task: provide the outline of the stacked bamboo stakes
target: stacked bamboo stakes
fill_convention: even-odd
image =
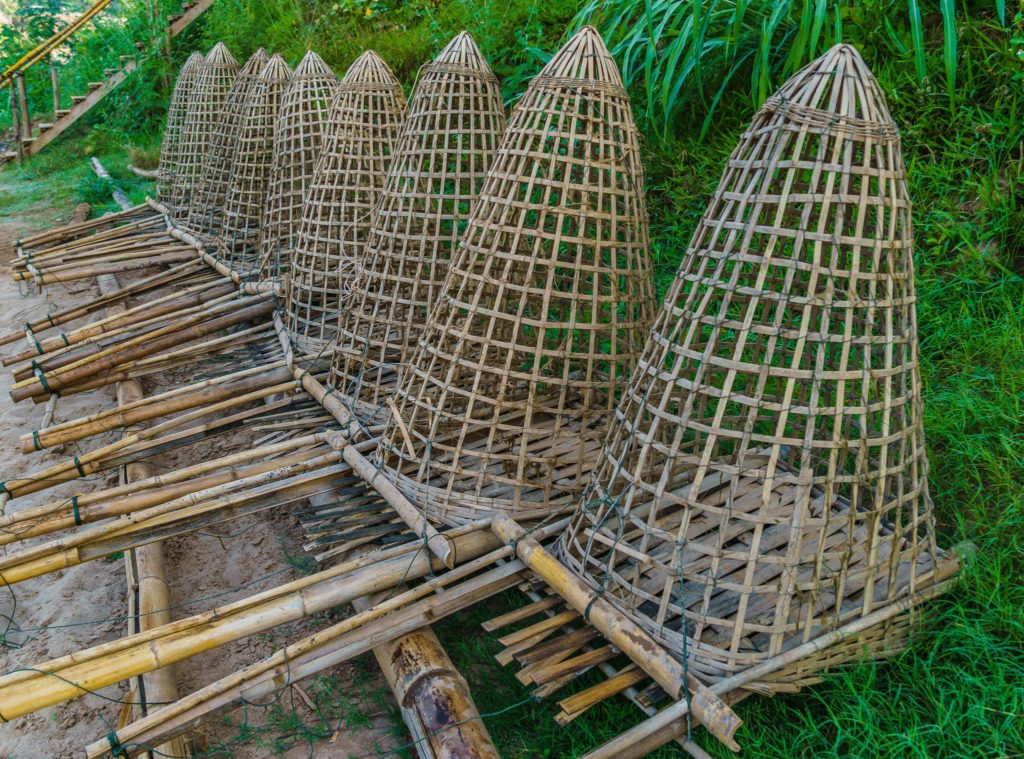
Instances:
[[[287,269],[292,256],[301,216],[306,189],[312,177],[321,149],[324,126],[339,82],[333,72],[314,51],[309,51],[296,68],[282,97],[273,139],[273,163],[269,194],[265,209],[259,247],[259,281],[275,281]]]
[[[598,33],[588,26],[574,36],[534,80],[513,114],[452,263],[446,282],[396,394],[392,420],[378,450],[380,468],[430,519],[449,524],[470,521],[497,510],[525,518],[543,517],[577,498],[596,459],[622,380],[631,374],[655,310],[638,136],[619,73]]]
[[[200,175],[203,161],[212,141],[212,135],[217,124],[224,104],[239,68],[237,63],[223,43],[218,42],[205,57],[194,86],[192,107],[189,111],[181,128],[180,161],[174,174],[171,195],[171,206],[183,219],[189,211]]]
[[[290,340],[300,354],[318,355],[328,350],[335,337],[342,298],[342,284],[351,269],[361,258],[377,200],[383,186],[407,108],[401,86],[385,62],[374,51],[366,51],[352,64],[339,85],[325,131],[322,151],[306,194],[295,252],[286,285],[285,322]]]
[[[193,200],[186,218],[179,225],[207,245],[214,245],[216,237],[223,224],[223,212],[233,159],[237,150],[239,134],[245,110],[256,79],[265,66],[269,59],[264,49],[259,47],[240,69],[233,82],[216,121],[199,173],[200,179],[193,194]]]
[[[204,59],[200,53],[193,53],[186,62],[179,75],[171,97],[161,148],[157,178],[157,200],[168,205],[172,205],[174,175],[181,162],[181,143],[182,129],[194,94],[195,86]]]
[[[802,70],[763,106],[737,146],[693,239],[621,405],[592,484],[560,544],[561,556],[577,575],[636,622],[707,684],[735,686],[751,671],[759,693],[790,692],[816,680],[819,672],[864,655],[886,656],[900,649],[907,633],[912,601],[956,572],[956,562],[936,546],[922,426],[910,208],[899,136],[877,83],[854,48],[841,44]],[[675,734],[662,719],[629,736],[649,751]]]
[[[442,288],[453,252],[465,229],[472,205],[476,201],[504,131],[505,119],[499,84],[470,35],[463,31],[421,72],[370,231],[361,268],[349,284],[351,293],[341,313],[331,381],[336,390],[352,401],[353,413],[369,422],[393,390],[399,369],[409,360],[421,330]]]
[[[223,227],[218,237],[217,256],[228,268],[238,273],[242,279],[252,278],[258,271],[258,249],[261,226],[266,206],[273,160],[274,128],[283,95],[292,73],[282,57],[275,53],[264,67],[254,84],[243,115],[226,194]]]

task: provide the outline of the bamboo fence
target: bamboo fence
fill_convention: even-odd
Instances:
[[[202,162],[211,142],[211,136],[220,117],[221,110],[238,70],[238,65],[224,44],[218,42],[206,56],[200,69],[193,90],[191,107],[182,125],[179,151],[180,161],[173,177],[171,197],[171,208],[184,217],[191,207],[194,191],[199,181]]]
[[[421,73],[376,211],[360,269],[350,282],[351,293],[341,313],[332,369],[332,385],[344,396],[354,399],[353,409],[371,418],[394,390],[399,368],[411,358],[418,336],[442,288],[452,256],[489,170],[506,123],[499,84],[469,33],[461,31]]]
[[[434,521],[461,523],[499,509],[524,519],[546,515],[578,498],[599,450],[622,380],[631,374],[654,314],[655,306],[638,135],[617,67],[596,31],[588,27],[576,34],[533,81],[513,114],[438,299],[395,396],[391,422],[378,450],[379,468]]]
[[[310,182],[321,150],[323,130],[339,82],[331,70],[315,52],[309,51],[296,68],[282,97],[273,139],[273,164],[259,247],[260,281],[275,280],[289,268],[301,217],[306,188]]]
[[[157,177],[157,199],[167,205],[173,202],[173,187],[174,175],[181,160],[181,141],[183,125],[194,94],[196,81],[203,64],[203,56],[196,52],[189,57],[180,72],[171,97],[161,147]]]
[[[273,162],[274,128],[282,98],[292,73],[282,57],[276,53],[267,63],[256,80],[245,108],[225,199],[223,228],[218,238],[217,257],[229,268],[237,272],[244,279],[255,275],[259,267],[258,253],[259,237],[270,185],[270,178]]]
[[[382,190],[407,107],[401,87],[388,66],[374,51],[366,51],[352,64],[339,85],[325,131],[322,151],[306,194],[295,252],[286,286],[285,321],[289,336],[299,353],[317,354],[328,349],[335,338],[342,297],[342,284],[352,266],[361,259],[377,199]]]
[[[237,150],[238,140],[245,110],[256,79],[265,66],[269,58],[264,49],[259,47],[240,69],[232,84],[216,122],[199,171],[200,177],[186,221],[181,225],[205,244],[213,245],[223,225],[223,214],[233,158]]]
[[[559,547],[563,562],[678,657],[706,684],[723,681],[922,591],[956,568],[936,545],[922,426],[910,208],[899,136],[876,81],[854,48],[840,44],[797,74],[766,102],[740,140],[692,240],[622,402],[590,487]],[[872,653],[877,656],[896,652],[907,633],[909,608],[839,643],[812,650],[758,678],[758,692],[788,692],[813,681],[819,671]]]

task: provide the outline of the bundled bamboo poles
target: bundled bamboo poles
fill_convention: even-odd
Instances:
[[[589,26],[575,35],[532,82],[514,112],[450,268],[444,290],[421,335],[418,348],[397,390],[392,421],[378,451],[380,468],[412,502],[419,504],[432,519],[447,523],[467,521],[494,510],[512,511],[524,519],[548,514],[576,499],[597,456],[621,381],[631,373],[655,311],[638,137],[620,75],[598,34]]]
[[[702,218],[623,400],[590,487],[559,547],[563,560],[605,599],[626,613],[705,683],[739,687],[755,672],[758,692],[789,692],[813,681],[821,670],[870,653],[883,656],[899,649],[907,632],[909,600],[956,572],[956,562],[936,547],[922,427],[910,206],[898,133],[874,77],[852,46],[839,45],[798,73],[764,104],[732,155],[709,207]],[[878,624],[858,625],[878,614]]]
[[[99,233],[117,234],[112,231],[122,224],[127,224],[144,220],[148,222],[153,219],[149,208],[145,203],[126,210],[102,216],[97,218],[61,226],[19,239],[14,243],[18,259],[13,263],[17,267],[24,268],[26,261],[39,252],[76,241],[83,237]]]
[[[451,40],[434,61],[422,69],[369,234],[362,266],[350,282],[351,294],[342,309],[332,369],[332,384],[343,395],[357,400],[372,413],[393,390],[400,365],[409,360],[421,330],[441,290],[451,258],[492,161],[506,124],[499,85],[471,36],[464,31]]]
[[[0,677],[0,718],[8,720],[108,685],[185,659],[221,645],[342,604],[442,570],[444,566],[422,549],[422,540],[363,556],[223,607],[45,663],[28,670],[18,670]],[[497,548],[496,560],[508,555],[511,549],[502,548],[484,523],[450,532],[447,536],[465,563]],[[436,600],[430,598],[402,628],[392,625],[388,631],[396,636],[422,626]],[[416,595],[431,596],[441,583],[435,582]],[[522,567],[513,564],[500,570],[511,576]],[[389,635],[377,640],[364,640],[369,647],[389,639]],[[499,584],[497,591],[509,586]],[[372,619],[381,615],[370,613]]]
[[[312,177],[321,149],[323,130],[339,83],[333,72],[314,51],[309,51],[296,68],[282,96],[273,141],[273,165],[259,245],[259,279],[263,281],[274,280],[288,268],[301,218],[305,191]]]
[[[195,188],[199,180],[202,162],[209,148],[214,128],[218,121],[227,95],[238,71],[238,65],[224,44],[218,42],[205,57],[194,86],[191,107],[182,125],[179,151],[180,161],[172,179],[171,206],[183,218],[191,205]]]
[[[244,279],[254,275],[258,269],[258,247],[261,224],[266,204],[273,159],[274,128],[282,97],[292,72],[279,54],[270,58],[253,85],[243,116],[226,195],[223,227],[218,236],[217,257]]]
[[[374,51],[366,51],[352,65],[342,79],[325,128],[323,148],[307,190],[296,247],[286,287],[285,322],[289,337],[300,353],[317,354],[328,349],[335,337],[342,296],[342,283],[362,254],[379,194],[383,188],[397,138],[406,113],[406,102],[400,85],[385,62]]]
[[[169,204],[173,202],[173,189],[174,175],[182,161],[181,148],[182,129],[195,92],[195,85],[203,63],[203,56],[199,53],[193,53],[181,69],[171,97],[163,137],[158,167],[157,198],[162,203]]]
[[[265,66],[269,58],[263,48],[259,48],[240,69],[233,82],[219,114],[199,171],[200,179],[193,194],[193,200],[186,219],[182,219],[179,225],[193,234],[204,244],[213,244],[223,224],[223,214],[231,168],[237,148],[239,134],[245,110],[256,79]]]

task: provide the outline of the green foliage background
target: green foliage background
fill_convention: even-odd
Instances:
[[[747,722],[739,737],[750,757],[1024,757],[1024,271],[1022,156],[1024,149],[1024,21],[1020,8],[1000,2],[941,0],[611,0],[584,5],[570,0],[221,0],[173,46],[174,63],[222,38],[241,61],[258,45],[283,53],[292,65],[312,46],[340,73],[367,46],[381,53],[408,87],[419,69],[458,29],[470,29],[501,78],[510,103],[575,25],[590,21],[600,28],[625,72],[645,141],[654,251],[661,290],[667,286],[736,139],[760,102],[800,66],[840,39],[858,46],[880,81],[903,137],[915,221],[918,307],[931,487],[944,544],[973,543],[959,589],[921,610],[911,648],[888,664],[867,662],[834,673],[799,695],[747,700],[738,709]],[[440,634],[472,683],[488,725],[505,756],[576,756],[637,720],[632,706],[613,700],[563,729],[552,722],[553,705],[520,702],[525,692],[492,658],[496,644],[463,616],[440,625]],[[140,76],[57,150],[81,148],[152,155],[167,97],[160,56],[153,56]],[[107,55],[134,43],[142,6],[123,0],[120,25],[103,26],[69,67],[86,82]],[[20,171],[40,188],[59,161],[47,158]],[[708,751],[720,757],[728,752],[697,736]],[[662,756],[682,755],[667,747]]]

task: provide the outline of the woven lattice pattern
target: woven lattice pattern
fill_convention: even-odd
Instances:
[[[173,200],[173,186],[174,176],[181,158],[181,148],[182,128],[193,99],[195,84],[203,63],[203,56],[197,52],[193,52],[180,70],[170,101],[161,147],[158,168],[157,197],[158,201],[169,206]]]
[[[194,189],[199,181],[203,160],[211,143],[213,131],[228,93],[238,71],[237,63],[223,43],[217,43],[205,57],[198,72],[191,96],[191,103],[181,128],[180,149],[178,167],[173,176],[171,205],[183,218],[191,205]]]
[[[393,392],[397,367],[410,359],[418,337],[445,280],[453,251],[465,229],[471,205],[477,198],[504,130],[505,120],[499,84],[470,35],[463,31],[421,72],[388,178],[376,211],[359,276],[355,276],[341,318],[333,368],[333,384],[345,395],[376,406]]]
[[[683,614],[691,670],[710,682],[751,666],[934,582],[939,557],[933,535],[921,414],[910,211],[899,137],[877,84],[854,48],[839,45],[796,75],[761,108],[736,148],[695,234],[620,407],[590,488],[561,544],[562,559],[679,656],[684,651]],[[822,667],[862,654],[866,645],[879,655],[892,651],[907,625],[892,622],[895,638],[879,629],[770,677],[797,683]]]
[[[577,498],[593,464],[620,388],[635,366],[655,310],[638,136],[618,71],[597,32],[588,26],[573,37],[532,82],[513,114],[454,259],[444,289],[395,396],[400,424],[391,422],[377,453],[385,472],[434,519],[453,524],[499,509],[525,519],[547,513]]]
[[[261,226],[267,200],[273,163],[274,129],[283,94],[291,76],[291,71],[282,57],[274,54],[256,79],[245,109],[226,195],[223,230],[219,236],[217,254],[230,268],[244,276],[250,276],[258,271],[258,249]]]
[[[296,68],[283,95],[274,134],[273,167],[259,250],[261,280],[273,279],[288,268],[301,219],[305,191],[312,178],[321,147],[323,128],[339,82],[333,72],[316,53],[309,51]]]
[[[400,85],[386,63],[374,51],[366,51],[354,62],[342,79],[329,116],[321,155],[308,188],[290,275],[287,279],[285,321],[292,342],[300,352],[319,354],[328,350],[336,335],[341,299],[342,267],[361,259],[371,223],[373,210],[384,184],[401,127],[406,115],[406,102]]]
[[[246,106],[256,80],[270,58],[261,47],[248,60],[239,71],[232,85],[215,125],[208,150],[203,159],[200,182],[196,188],[189,212],[187,227],[205,243],[212,245],[223,226],[223,216],[228,184]]]

